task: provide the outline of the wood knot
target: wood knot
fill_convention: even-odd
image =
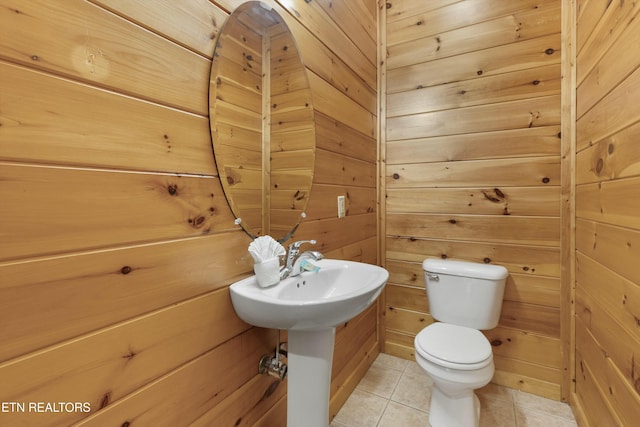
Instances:
[[[556,51],[552,48],[549,48],[545,50],[545,54],[550,55],[551,55]]]
[[[441,258],[443,259],[447,259],[448,258],[447,254],[441,254]]]
[[[178,194],[178,186],[174,184],[170,184],[167,188],[168,192],[171,196],[174,196]]]
[[[125,266],[120,269],[121,274],[126,275],[132,272],[132,268],[129,266]]]
[[[608,147],[608,154],[612,154],[614,151],[614,144],[609,144]]]
[[[539,80],[535,80],[531,83],[534,85],[539,85],[540,83],[540,81]]]
[[[400,178],[400,175],[397,173],[395,173],[392,175],[393,179],[397,179],[396,180]]]
[[[492,190],[494,194],[492,194],[488,191],[482,191],[483,196],[488,200],[493,203],[499,203],[503,201],[505,197],[503,192],[496,188]]]
[[[479,76],[483,74],[483,71],[482,70],[478,70],[477,73],[478,77]]]
[[[205,222],[205,218],[203,216],[199,216],[194,219],[188,219],[188,221],[194,228],[198,228],[202,226]]]
[[[600,174],[601,170],[602,171],[604,164],[604,160],[601,158],[599,158],[597,162],[596,169],[596,173]]]
[[[450,219],[449,221],[451,224],[455,224],[458,222],[454,219]]]
[[[392,4],[388,2],[386,4],[386,9],[390,9],[392,8]]]
[[[491,345],[495,347],[502,345],[502,341],[500,339],[496,339],[491,341]]]
[[[274,393],[278,386],[279,386],[280,382],[279,380],[275,380],[268,386],[264,393],[263,397],[266,398],[270,396]]]
[[[103,397],[100,404],[100,409],[104,408],[105,407],[110,403],[111,399],[111,392],[107,392]]]
[[[546,177],[545,176],[542,180],[542,183],[546,183],[545,184],[550,182],[550,178]]]
[[[486,256],[483,260],[483,262],[487,264],[490,263],[491,263],[491,259],[487,257]]]

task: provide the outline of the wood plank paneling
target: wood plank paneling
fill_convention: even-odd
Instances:
[[[427,257],[464,259],[476,262],[494,263],[505,266],[511,272],[525,274],[537,274],[547,276],[559,277],[560,273],[559,249],[551,247],[538,247],[480,242],[441,240],[429,238],[419,238],[396,236],[388,236],[386,244],[387,248],[387,259],[393,259],[420,262]]]
[[[122,425],[133,419],[147,425],[172,425],[188,424],[209,409],[224,401],[234,391],[255,375],[255,361],[268,351],[272,343],[269,337],[259,336],[265,331],[252,329],[247,332],[221,345],[153,382],[147,389],[131,394],[117,403],[106,407],[96,415],[80,421],[76,426],[99,426],[107,424]],[[194,387],[199,393],[188,393],[190,387]],[[233,353],[236,357],[227,357]]]
[[[184,1],[177,7],[164,3],[155,4],[153,8],[147,8],[144,4],[122,0],[90,0],[94,3],[101,5],[109,10],[143,26],[151,31],[157,32],[183,46],[210,58],[213,53],[215,40],[228,15],[210,2],[202,2],[198,0],[190,0]],[[188,26],[178,24],[186,21],[190,22]],[[175,19],[165,19],[166,16],[173,16]]]
[[[0,256],[3,260],[46,255],[77,250],[85,250],[131,243],[137,243],[201,235],[216,232],[236,229],[218,180],[211,178],[155,174],[118,172],[2,164],[0,196],[5,201],[0,208],[3,223]]]
[[[2,96],[0,100],[0,122],[3,128],[3,144],[0,150],[3,158],[16,161],[33,161],[46,163],[126,169],[214,175],[216,171],[211,151],[211,139],[207,134],[208,120],[203,117],[168,108],[86,85],[4,62],[0,62],[0,79],[4,82]],[[40,95],[34,98],[23,96],[32,90]]]
[[[638,134],[640,127],[640,105],[637,101],[640,89],[640,53],[638,17],[640,6],[635,2],[589,1],[581,4],[576,29],[578,37],[576,109],[576,207],[575,338],[576,370],[575,407],[580,410],[579,419],[588,420],[589,425],[633,425],[640,416],[640,380],[637,364],[640,348],[640,332],[637,325],[640,314],[640,275],[637,267],[640,243],[640,223],[638,219],[638,164],[640,157]]]
[[[210,347],[237,340],[231,338],[251,328],[234,315],[233,309],[227,302],[229,297],[226,288],[216,292],[150,314],[135,322],[126,322],[43,351],[18,363],[9,363],[0,367],[1,376],[5,379],[0,389],[1,395],[9,401],[24,402],[36,401],[51,402],[55,401],[78,402],[88,401],[95,410],[119,400],[155,379],[208,351]],[[69,413],[66,418],[60,417],[57,422],[71,422],[86,415],[82,413]],[[268,340],[264,339],[260,348],[253,351],[263,351]],[[254,374],[248,371],[241,374],[245,378]],[[238,354],[238,359],[244,359],[249,354]],[[237,366],[238,374],[246,369]],[[256,330],[249,335],[263,334]],[[7,419],[2,421],[11,424],[12,418]],[[234,346],[241,345],[235,341]]]
[[[387,136],[390,140],[461,134],[466,133],[495,131],[509,129],[518,129],[559,124],[560,116],[559,97],[555,96],[511,101],[502,103],[482,105],[452,110],[445,110],[387,118]]]
[[[597,106],[593,108],[580,117],[577,122],[577,145],[578,151],[588,146],[624,129],[635,124],[638,120],[637,111],[637,101],[640,97],[640,66],[635,71],[598,102]]]
[[[402,165],[388,165],[386,182],[389,189],[402,188],[431,187],[464,187],[470,184],[496,187],[513,186],[558,185],[560,181],[559,168],[560,159],[556,157],[542,157],[538,158],[523,158],[483,160],[460,162],[414,163]],[[501,198],[499,194],[503,191],[499,187],[492,197]]]
[[[349,98],[331,85],[331,84],[313,73],[308,73],[310,84],[314,95],[313,100],[315,110],[325,115],[339,120],[355,130],[365,135],[375,138],[377,129],[375,113],[368,110]]]
[[[389,54],[387,65],[389,69],[399,68],[403,66],[466,53],[481,49],[503,45],[511,42],[527,40],[551,34],[557,32],[558,21],[557,6],[550,1],[531,9],[519,11],[510,15],[500,16],[490,20],[473,24],[448,31],[444,30],[440,33],[389,46],[387,50]],[[389,22],[398,2],[393,1],[388,16]],[[426,5],[420,5],[424,8],[432,7],[433,1]]]
[[[431,238],[447,240],[457,240],[545,246],[558,247],[559,223],[558,218],[502,216],[498,217],[489,215],[466,215],[404,214],[388,214],[387,235],[406,236],[417,238]]]
[[[301,21],[303,21],[309,32],[313,34],[332,51],[336,53],[346,64],[372,88],[376,87],[376,73],[375,56],[370,56],[374,53],[368,48],[366,56],[349,37],[345,35],[340,25],[334,21],[330,17],[317,2],[308,2],[304,0],[291,0],[286,2],[282,2],[284,7]],[[348,21],[341,24],[352,26],[352,21]],[[338,3],[347,3],[344,0]]]
[[[544,2],[529,0],[522,0],[515,3],[508,0],[492,0],[489,5],[483,0],[471,0],[464,2],[435,2],[443,7],[430,6],[414,7],[409,16],[398,19],[390,19],[387,28],[388,36],[387,40],[389,45],[393,45],[428,35],[438,34],[440,32],[472,25],[496,17],[538,7],[539,4]]]
[[[559,63],[549,66],[491,76],[484,78],[451,83],[395,93],[387,95],[387,116],[391,117],[440,110],[464,107],[515,100],[525,97],[538,97],[559,94],[560,90]]]
[[[496,382],[503,383],[511,388],[518,389],[528,392],[540,394],[548,398],[557,400],[560,395],[561,369],[550,367],[524,361],[519,359],[515,359],[494,354],[494,361],[496,368]]]
[[[392,141],[387,141],[387,164],[412,163],[416,158],[424,162],[491,159],[521,157],[553,156],[558,154],[560,139],[560,126],[543,126],[523,129],[514,129],[467,134],[451,135]]]
[[[387,194],[387,212],[426,213],[457,212],[468,214],[518,215],[557,216],[559,212],[559,200],[557,194],[558,189],[554,186],[544,187],[515,187],[455,188],[409,188],[395,189],[390,185]]]
[[[637,229],[640,228],[640,219],[637,214],[640,210],[640,178],[630,178],[582,185],[577,188],[576,214],[582,218],[610,224],[614,224]]]
[[[503,327],[500,326],[484,333],[492,344],[494,355],[513,358],[513,359],[526,361],[526,362],[560,369],[561,365],[561,361],[559,349],[560,345],[559,339],[516,329]]]
[[[560,294],[561,179],[560,4],[556,1],[530,2],[493,0],[418,2],[396,1],[387,2],[386,51],[386,96],[383,146],[385,203],[386,264],[391,282],[386,291],[386,327],[385,350],[402,357],[412,357],[412,337],[431,321],[420,263],[426,257],[449,258],[504,265],[510,271],[498,329],[488,332],[497,359],[494,382],[556,399],[561,397]]]
[[[559,51],[561,42],[556,34],[539,38],[471,52],[462,55],[414,64],[396,69],[390,69],[387,74],[388,86],[388,93],[392,93],[460,81],[471,80],[483,77],[546,66],[560,63]]]
[[[250,255],[240,256],[248,244],[250,238],[240,233],[233,232],[196,238],[91,252],[68,256],[34,259],[21,262],[0,263],[0,275],[4,278],[0,287],[0,308],[7,319],[22,319],[0,324],[0,334],[5,342],[0,350],[0,362],[124,320],[146,312],[226,286],[230,279],[223,279],[227,273],[230,277],[239,276],[249,270],[252,262]],[[200,253],[209,253],[208,258],[199,257]],[[33,298],[34,292],[40,298]],[[225,242],[219,245],[214,242]]]
[[[225,79],[217,94],[231,111],[227,124],[219,124],[215,137],[239,148],[226,164],[214,163],[208,121],[209,73],[217,36],[226,19],[243,0],[126,2],[121,0],[25,1],[0,0],[0,237],[0,401],[88,402],[90,411],[59,414],[0,413],[0,425],[60,425],[284,425],[286,417],[286,385],[255,372],[260,357],[275,346],[275,332],[245,325],[234,313],[226,286],[251,273],[252,260],[246,249],[250,240],[236,224],[221,189],[217,166],[232,173],[242,164],[244,178],[251,180],[252,146],[261,127],[261,101],[256,91],[239,90],[261,84],[262,76],[242,71],[242,67],[262,56],[262,46],[252,46],[252,59],[241,56],[225,64],[233,78]],[[376,85],[377,3],[373,0],[289,3],[266,0],[288,22],[313,82],[311,102],[294,94],[302,74],[274,80],[278,111],[299,109],[306,120],[317,119],[319,151],[309,213],[294,239],[316,238],[327,257],[376,263],[376,167],[377,89]],[[378,308],[374,306],[338,331],[333,372],[331,414],[336,413],[379,352]],[[274,161],[284,168],[275,178],[281,188],[274,198],[290,204],[290,184],[303,178],[292,169],[292,158],[274,152]],[[272,148],[299,148],[299,140],[309,133],[289,120],[272,142]],[[335,218],[335,196],[348,195],[347,217]],[[287,67],[292,48],[284,55],[273,53],[279,70]],[[242,202],[251,206],[261,199],[246,191]],[[233,100],[253,97],[259,101],[246,108]],[[312,102],[320,109],[312,115],[306,105]],[[292,156],[308,158],[309,149]]]
[[[576,159],[577,166],[576,175],[576,183],[581,184],[635,176],[640,175],[640,146],[636,142],[640,136],[640,123],[637,123],[611,136],[592,145],[577,154]]]
[[[580,46],[580,51],[577,58],[579,65],[577,69],[577,82],[580,83],[589,74],[596,72],[594,69],[604,56],[615,49],[612,45],[618,40],[632,40],[633,30],[627,28],[634,20],[640,10],[639,6],[633,2],[620,2],[616,3],[608,2],[592,2],[587,4],[583,15],[591,15],[592,22],[596,23],[593,28],[587,28],[586,31],[591,30],[584,44]],[[612,68],[620,69],[624,68],[625,59],[615,58],[620,65]],[[578,36],[584,34],[580,24],[578,24]],[[583,102],[578,98],[577,102],[579,106]],[[619,38],[624,31],[627,36]]]
[[[601,58],[597,58],[599,62],[595,69],[582,80],[578,89],[579,97],[577,97],[578,102],[576,106],[578,117],[582,116],[586,111],[592,107],[597,100],[601,98],[621,82],[629,74],[638,66],[633,55],[628,55],[628,52],[633,51],[634,47],[640,44],[640,24],[638,20],[631,17],[632,21],[624,25],[629,25],[628,32],[629,36],[619,38],[611,46]],[[585,72],[582,60],[581,63],[580,72]],[[616,62],[616,67],[611,67],[610,64]],[[586,52],[592,52],[591,46]],[[626,5],[620,5],[623,7],[631,7]],[[636,13],[640,8],[636,6]]]
[[[180,46],[87,2],[75,1],[70,3],[63,0],[23,2],[5,0],[0,17],[3,23],[0,35],[0,57],[31,67],[44,70],[167,105],[206,115],[208,108],[206,88],[210,69],[210,61]],[[41,37],[45,33],[56,37]],[[35,33],[31,28],[39,28]]]

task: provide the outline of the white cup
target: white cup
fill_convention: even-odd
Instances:
[[[254,264],[254,270],[258,284],[262,288],[273,286],[279,283],[280,279],[280,263],[278,257],[274,257],[263,261],[259,263]]]

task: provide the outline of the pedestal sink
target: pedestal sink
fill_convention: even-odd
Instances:
[[[233,305],[238,316],[247,323],[261,327],[288,330],[288,378],[287,427],[327,427],[329,423],[329,396],[335,332],[337,326],[353,318],[370,306],[380,294],[388,278],[388,271],[378,266],[350,261],[326,259],[313,263],[321,269],[316,272],[304,272],[298,276],[287,278],[271,288],[260,288],[254,275],[231,285],[230,290]]]

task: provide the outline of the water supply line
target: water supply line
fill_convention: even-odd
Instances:
[[[261,357],[259,364],[259,373],[272,376],[282,381],[286,376],[288,367],[280,358],[281,352],[286,357],[288,351],[281,349],[280,338],[280,332],[278,329],[277,333],[275,353],[274,355],[266,354]],[[286,345],[286,343],[282,343],[282,345]]]

